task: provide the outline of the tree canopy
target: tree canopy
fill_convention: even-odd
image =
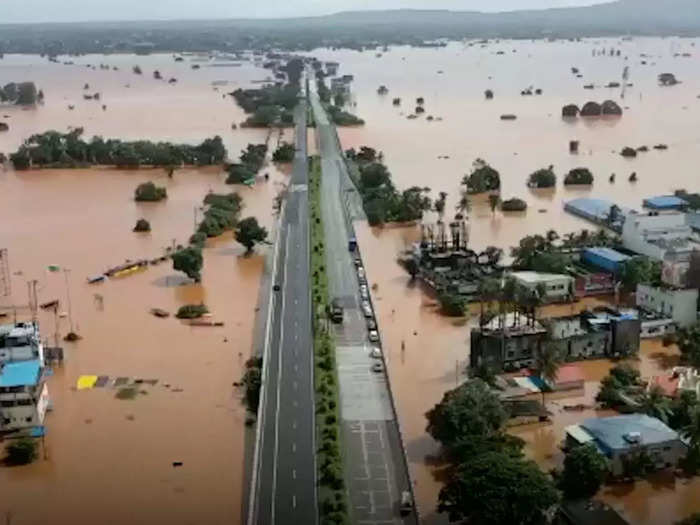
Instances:
[[[296,150],[294,144],[284,142],[275,150],[272,156],[272,160],[275,162],[293,162]]]
[[[563,492],[565,497],[570,499],[589,498],[595,495],[607,477],[609,470],[608,460],[591,444],[580,445],[576,446],[567,452],[564,461],[564,468],[559,479],[559,486]]]
[[[649,284],[657,287],[661,281],[661,263],[650,259],[646,257],[635,257],[624,262],[621,268],[620,277],[624,290],[630,292],[634,292],[639,284]]]
[[[172,257],[173,263],[173,268],[178,271],[181,271],[189,277],[197,282],[201,281],[201,270],[203,262],[201,247],[195,246],[190,246],[174,253]]]
[[[248,217],[240,221],[235,232],[235,237],[238,242],[246,247],[248,252],[252,251],[255,245],[266,240],[268,233],[266,229],[258,224],[256,217]]]
[[[564,185],[591,185],[593,182],[593,176],[589,169],[585,168],[574,168],[568,172],[564,179]]]
[[[528,186],[534,188],[548,188],[556,186],[556,176],[553,170],[553,166],[549,166],[548,168],[539,169],[531,174],[528,179]]]
[[[471,173],[464,176],[462,183],[467,187],[467,193],[474,194],[500,190],[500,177],[499,172],[490,166],[487,162],[482,159],[476,159],[473,164]]]
[[[153,182],[149,181],[138,185],[135,191],[135,201],[159,201],[167,198],[167,191],[165,187],[156,186]]]
[[[486,452],[460,465],[441,490],[439,496],[438,511],[447,513],[451,521],[466,521],[481,525],[498,525],[509,524],[530,525],[544,525],[549,523],[548,514],[559,501],[559,496],[551,481],[533,462],[520,459],[501,452]]]
[[[689,327],[679,330],[676,335],[676,339],[678,347],[681,352],[683,361],[693,367],[700,368],[700,323],[698,323]]]

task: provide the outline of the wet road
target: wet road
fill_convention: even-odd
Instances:
[[[267,353],[262,402],[261,436],[256,477],[257,496],[251,523],[263,525],[286,524],[315,524],[317,519],[314,431],[313,361],[309,273],[309,254],[308,196],[307,192],[308,172],[306,133],[306,103],[301,103],[295,110],[297,152],[293,164],[293,170],[278,238],[272,280],[280,289],[274,292]]]
[[[414,514],[402,518],[398,512],[402,492],[411,489],[395,413],[391,403],[390,387],[385,373],[372,371],[373,365],[381,361],[370,357],[371,345],[368,341],[367,325],[361,307],[360,287],[352,255],[348,250],[348,240],[353,234],[353,229],[343,209],[357,199],[356,192],[348,176],[335,129],[330,123],[316,96],[312,95],[311,101],[314,112],[322,169],[322,208],[327,248],[326,253],[330,294],[342,303],[344,310],[344,322],[340,325],[333,325],[336,343],[345,462],[345,475],[349,490],[352,522],[364,525],[416,524],[417,520]]]

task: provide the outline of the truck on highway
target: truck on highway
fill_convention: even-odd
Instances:
[[[336,298],[331,301],[329,308],[330,317],[333,323],[339,324],[343,322],[343,317],[344,313],[343,308],[339,300]]]

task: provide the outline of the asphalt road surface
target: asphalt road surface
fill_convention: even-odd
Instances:
[[[296,135],[296,152],[289,188],[278,237],[272,282],[280,287],[273,295],[266,373],[263,382],[261,429],[261,436],[254,490],[256,495],[249,525],[314,525],[317,521],[314,428],[313,355],[309,274],[310,262],[308,211],[308,175],[306,119],[306,102],[301,102],[295,111]]]
[[[362,525],[384,525],[417,524],[416,514],[400,517],[399,506],[402,492],[410,489],[409,480],[395,414],[392,407],[386,374],[372,371],[372,366],[378,361],[369,356],[373,344],[369,343],[366,321],[361,308],[362,300],[353,256],[348,249],[348,241],[354,230],[343,208],[358,197],[347,173],[335,129],[330,123],[316,96],[312,94],[311,101],[313,107],[322,168],[322,206],[327,250],[326,254],[330,294],[344,306],[344,321],[342,325],[333,325],[336,343],[345,462],[345,472],[350,498],[351,522]]]

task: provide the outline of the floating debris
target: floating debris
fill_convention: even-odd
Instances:
[[[162,318],[166,318],[170,316],[170,313],[162,309],[158,308],[152,308],[150,311],[151,314],[157,317]]]

